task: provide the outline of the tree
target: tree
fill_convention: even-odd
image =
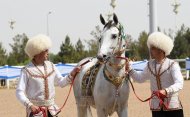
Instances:
[[[60,62],[58,60],[57,62],[57,57],[59,57],[55,54],[51,53],[49,53],[49,57],[48,55],[50,61],[52,61],[54,63]]]
[[[128,39],[127,37],[127,49],[125,53],[125,55],[127,58],[134,59],[134,58],[138,60],[140,60],[141,57],[139,56],[138,47],[138,41],[133,41],[132,37],[129,35],[127,35]]]
[[[145,59],[149,59],[149,50],[147,46],[147,44],[148,34],[144,31],[141,33],[140,34],[138,41],[139,41],[138,44],[138,52],[141,59],[141,60]]]
[[[24,49],[26,44],[28,40],[28,37],[24,34],[21,35],[19,34],[17,35],[13,38],[14,43],[12,44],[8,44],[11,46],[12,50],[13,51],[9,53],[8,60],[8,64],[11,65],[22,65],[27,61],[29,60],[28,56],[26,55]]]
[[[93,39],[88,40],[90,41],[85,41],[88,45],[88,56],[92,57],[96,56],[98,52],[98,46],[99,48],[98,44],[99,46],[99,41],[101,37],[101,30],[99,26],[97,26],[96,25],[95,30],[91,31],[91,33],[90,33],[93,37]]]
[[[81,40],[79,39],[76,44],[75,47],[76,52],[75,55],[75,61],[77,62],[81,60],[87,56],[87,51],[84,50],[85,46],[83,45]]]
[[[75,47],[76,51],[79,52],[84,51],[84,45],[83,45],[81,40],[79,39],[76,44]]]
[[[73,46],[70,42],[70,37],[67,35],[65,38],[65,42],[61,44],[60,48],[60,52],[58,52],[58,55],[56,60],[57,62],[68,63],[74,63],[75,62],[74,59],[75,50]]]
[[[128,37],[128,45],[129,47],[128,46],[129,49],[126,53],[126,57],[128,57],[132,59],[139,60],[149,59],[149,51],[147,45],[148,32],[147,34],[144,30],[143,32],[141,32],[139,37],[137,41],[136,40],[132,41],[133,40],[130,35],[126,36]]]
[[[174,47],[171,53],[170,58],[176,59],[185,58],[190,56],[190,29],[185,27],[186,26],[182,25],[180,30],[177,32],[174,42]]]
[[[95,40],[91,39],[91,40],[85,42],[88,44],[88,52],[87,56],[92,57],[96,56],[98,52],[98,44],[97,40]]]
[[[7,58],[6,51],[7,50],[3,49],[2,44],[0,41],[0,66],[6,65],[7,63]]]

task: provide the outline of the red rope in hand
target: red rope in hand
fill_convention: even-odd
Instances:
[[[47,117],[47,112],[46,114],[47,109],[42,107],[39,107],[37,111],[36,112],[32,112],[32,114],[36,116],[36,115],[41,112],[43,113],[37,116],[39,116],[43,115],[43,117]]]
[[[134,93],[138,100],[142,101],[140,102],[145,102],[149,101],[149,107],[150,105],[150,101],[153,97],[157,97],[159,100],[159,107],[158,108],[162,106],[166,109],[168,110],[169,108],[168,109],[169,103],[165,104],[164,102],[164,98],[168,98],[166,97],[168,96],[164,95],[158,91],[153,91],[150,97],[146,99],[144,99],[144,100],[139,97],[136,93],[134,87],[134,86],[129,78],[129,81],[132,87],[132,89]]]
[[[80,72],[76,72],[76,73],[73,77],[69,90],[69,92],[65,100],[65,101],[61,107],[62,108],[60,108],[56,110],[53,110],[57,112],[56,113],[54,116],[58,114],[59,114],[66,104],[67,101],[71,92],[72,87],[73,87],[74,82],[76,75]],[[88,63],[89,62],[91,61],[89,60],[86,61],[79,66],[80,67],[81,67]],[[51,110],[52,110],[52,109],[51,108]]]
[[[158,108],[162,106],[168,110],[169,103],[165,104],[164,102],[164,98],[168,98],[166,97],[168,96],[164,95],[158,91],[153,91],[150,97],[146,99],[144,99],[144,100],[139,97],[136,93],[134,87],[134,86],[131,81],[129,77],[129,81],[132,87],[132,89],[134,93],[138,100],[142,101],[140,102],[145,102],[149,101],[149,105],[150,105],[150,101],[153,97],[157,97],[159,100],[159,107]],[[123,59],[127,61],[128,61],[128,58],[119,56],[118,56],[115,58]]]

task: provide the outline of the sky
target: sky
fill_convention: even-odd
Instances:
[[[50,38],[52,39],[53,45],[50,51],[55,54],[59,52],[61,43],[64,42],[65,37],[67,34],[70,38],[73,45],[75,45],[79,38],[83,41],[83,44],[87,47],[84,41],[93,38],[89,33],[96,28],[94,27],[98,25],[102,28],[103,27],[99,19],[101,13],[105,18],[108,13],[113,11],[112,7],[110,6],[111,0],[0,0],[0,41],[5,49],[9,52],[11,51],[11,47],[8,45],[13,43],[13,38],[17,34],[22,34],[24,33],[30,38],[38,34],[49,34]],[[133,39],[137,39],[141,31],[149,32],[149,8],[148,4],[149,0],[116,0],[116,7],[114,10],[119,20],[124,27],[126,34],[131,35]],[[180,3],[179,12],[177,15],[174,14],[172,4],[175,0],[157,0],[157,23],[161,30],[166,30],[171,29],[174,31],[179,28],[183,23],[186,27],[190,27],[190,16],[188,12],[190,11],[190,0],[176,0]],[[9,21],[15,21],[14,28],[11,30]],[[47,13],[51,12],[51,14]]]

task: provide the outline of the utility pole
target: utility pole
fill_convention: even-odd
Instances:
[[[46,21],[47,19],[47,36],[49,36],[49,15],[53,12],[49,11],[47,14],[46,19],[47,17]]]
[[[157,0],[149,0],[149,34],[150,34],[157,31]]]

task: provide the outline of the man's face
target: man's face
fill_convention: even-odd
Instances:
[[[43,61],[48,60],[49,50],[48,49],[44,51],[43,51],[39,54],[35,56],[37,59],[43,60],[45,60]]]
[[[150,47],[150,52],[151,56],[153,59],[158,58],[160,57],[158,56],[162,56],[164,53],[162,50],[153,46]]]

